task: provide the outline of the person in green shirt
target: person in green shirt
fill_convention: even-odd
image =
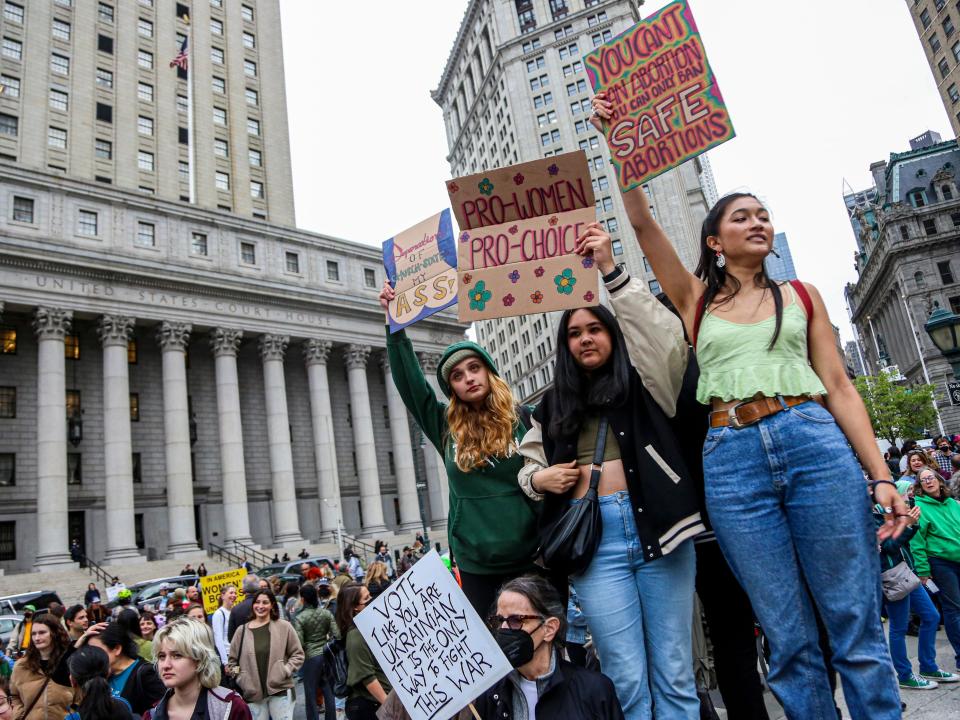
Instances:
[[[443,458],[449,485],[448,544],[459,568],[464,594],[481,617],[487,617],[502,583],[537,569],[533,563],[539,547],[537,505],[521,491],[517,475],[525,463],[517,448],[529,426],[508,385],[500,376],[492,359],[482,347],[468,340],[450,345],[442,354],[437,370],[437,381],[448,402],[440,402],[425,378],[411,342],[403,330],[391,334],[387,326],[387,352],[393,380],[406,407],[423,432]],[[385,311],[396,292],[386,281],[379,297]],[[566,598],[566,577],[553,582]]]
[[[347,720],[377,720],[376,712],[385,701],[388,693],[392,690],[390,683],[355,624],[354,619],[371,601],[371,596],[367,587],[354,583],[350,583],[342,588],[338,596],[336,620],[340,635],[344,639],[347,658],[347,684],[349,688],[345,710]]]

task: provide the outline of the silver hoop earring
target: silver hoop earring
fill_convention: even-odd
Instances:
[[[725,267],[726,263],[725,257],[722,252],[718,251],[716,253],[716,258],[715,263],[717,268],[722,269]]]

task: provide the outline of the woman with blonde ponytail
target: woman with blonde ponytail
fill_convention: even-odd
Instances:
[[[444,459],[449,485],[448,544],[460,570],[464,592],[481,617],[487,617],[502,583],[535,569],[534,560],[538,547],[536,506],[520,489],[517,478],[524,461],[517,446],[529,427],[529,412],[519,409],[510,388],[499,375],[494,362],[480,345],[466,341],[453,344],[443,352],[437,371],[438,383],[449,402],[439,402],[424,376],[410,341],[403,330],[391,334],[387,328],[387,350],[393,380],[407,408],[425,435]],[[379,297],[384,310],[396,294],[386,282]],[[565,579],[560,584],[566,597]]]

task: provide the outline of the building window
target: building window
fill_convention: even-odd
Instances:
[[[376,271],[371,268],[364,268],[363,273],[364,283],[365,287],[372,289],[377,289],[376,275]]]
[[[908,196],[911,203],[915,208],[923,207],[927,204],[924,190],[915,190],[910,192]]]
[[[153,38],[154,32],[154,27],[151,21],[142,18],[138,20],[138,34],[145,38]]]
[[[244,20],[250,22],[254,22],[254,18],[253,7],[246,5],[241,5],[241,15]]]
[[[215,47],[211,47],[211,62],[222,65],[224,64],[224,52],[221,48]]]
[[[582,62],[578,60],[569,65],[563,66],[563,74],[565,77],[582,72]]]
[[[188,162],[184,161],[178,161],[178,176],[180,181],[188,183],[190,178],[190,167]]]
[[[942,185],[941,188],[941,193],[944,201],[949,201],[953,199],[953,193],[952,188],[948,185]]]
[[[938,68],[941,74],[941,78],[946,78],[949,74],[950,70],[948,62],[945,58],[941,58],[938,64]]]
[[[229,157],[229,150],[228,141],[220,138],[214,138],[214,155],[225,158]]]
[[[153,172],[155,168],[154,154],[146,151],[138,151],[138,168],[143,171]]]
[[[135,241],[135,245],[142,247],[155,247],[156,241],[155,224],[139,221],[137,225],[137,233]]]
[[[9,1],[4,4],[3,15],[4,19],[7,21],[22,25],[24,17],[24,7]]]
[[[6,135],[16,137],[18,134],[18,117],[11,115],[0,113],[0,135]]]
[[[254,107],[259,105],[259,96],[257,91],[253,89],[247,88],[245,91],[245,96],[247,104]]]
[[[138,99],[145,102],[152,103],[154,99],[154,89],[152,85],[138,81]],[[111,77],[111,83],[112,81],[112,75]]]
[[[17,402],[17,391],[16,387],[0,387],[0,418],[7,419],[11,419],[16,418]]]
[[[182,112],[186,113],[188,109],[188,97],[181,95],[177,95],[176,102],[176,108],[178,112]]]
[[[902,225],[898,228],[901,236],[901,239],[905,241],[909,239],[909,231],[907,225]]]
[[[300,270],[299,253],[288,251],[285,254],[286,271],[289,273],[299,274]]]
[[[13,486],[16,484],[15,469],[15,453],[0,453],[0,486]]]
[[[579,57],[578,43],[572,43],[559,49],[559,56],[561,60],[568,58]]]
[[[11,38],[4,37],[2,41],[2,56],[19,61],[22,59],[22,43]]]
[[[223,78],[218,77],[214,76],[212,79],[212,89],[215,93],[224,94],[226,90],[225,81]]]
[[[212,34],[217,35],[223,35],[223,31],[224,27],[222,21],[215,19],[210,19],[210,30]]]
[[[249,164],[252,166],[258,167],[262,166],[262,155],[260,150],[250,149],[248,154],[249,160]]]
[[[254,243],[250,242],[242,242],[240,244],[240,258],[242,263],[249,265],[256,265],[256,247]]]
[[[937,268],[943,285],[949,285],[954,283],[954,278],[949,261],[937,262]]]
[[[215,183],[217,190],[228,192],[230,189],[230,177],[228,173],[217,171],[215,174]]]
[[[142,468],[141,453],[132,453],[131,461],[132,479],[133,483],[142,484]],[[142,549],[143,543],[142,514],[138,514],[134,517],[139,519],[139,530],[134,532],[137,536],[137,547]]]
[[[955,31],[955,27],[951,18],[948,14],[943,21],[942,24],[943,29],[947,38],[951,37]]]
[[[101,87],[108,89],[113,89],[113,72],[101,68],[97,68],[96,73],[96,84]]]
[[[254,35],[250,33],[244,31],[242,34],[242,38],[243,46],[248,49],[255,49],[256,45],[256,39]]]
[[[535,38],[529,41],[525,41],[522,46],[522,52],[526,53],[539,48],[541,45],[540,38]]]
[[[340,281],[339,262],[327,259],[326,263],[327,279],[331,281],[338,282]]]
[[[255,62],[248,60],[244,60],[244,73],[249,77],[257,77],[257,66]]]
[[[227,121],[227,112],[224,108],[214,107],[213,110],[213,123],[220,125],[226,125]]]
[[[98,19],[102,22],[113,24],[114,19],[114,8],[110,5],[102,2],[98,4]]]
[[[54,18],[52,25],[52,38],[68,42],[69,42],[71,37],[71,27],[70,23]]]
[[[98,213],[94,211],[83,210],[79,210],[78,215],[77,230],[77,234],[94,237],[98,235]]]
[[[250,189],[251,197],[255,199],[264,199],[265,196],[264,191],[264,186],[262,182],[251,180],[250,183]]]
[[[127,356],[128,364],[137,364],[138,360],[138,347],[136,339],[129,339],[127,345]]]
[[[83,465],[82,458],[80,453],[67,453],[67,485],[83,485]]]
[[[921,271],[916,271],[914,274],[914,279],[917,289],[925,289],[926,285],[924,273]]]
[[[17,560],[16,542],[16,521],[4,521],[0,523],[0,561],[13,561]]]
[[[130,393],[129,397],[130,411],[130,418],[131,422],[139,422],[140,418],[139,397],[139,393]]]
[[[65,76],[69,75],[70,67],[70,61],[68,57],[53,53],[51,56],[51,72]]]
[[[223,6],[223,0],[210,0],[210,5],[213,7],[218,8],[222,8]]]
[[[142,68],[152,70],[154,66],[154,57],[152,53],[144,50],[138,50],[138,65]]]
[[[147,136],[153,136],[154,132],[154,121],[152,118],[144,116],[138,116],[138,133]]]
[[[97,102],[96,104],[95,113],[97,121],[112,124],[112,106],[107,104]]]
[[[10,99],[19,98],[21,84],[19,78],[5,75],[0,75],[0,92],[2,92],[2,96]]]
[[[247,118],[247,123],[248,135],[260,136],[260,123],[257,119]]]
[[[926,7],[920,12],[920,19],[924,29],[926,29],[930,26],[931,22],[929,11]]]
[[[206,256],[208,255],[208,239],[206,234],[197,232],[193,232],[191,238],[191,253],[195,255]]]
[[[99,33],[97,41],[97,47],[99,52],[111,55],[113,54],[113,38]]]
[[[95,139],[95,156],[100,159],[111,160],[112,158],[112,142],[104,139]]]
[[[19,222],[34,224],[34,199],[18,196],[14,196],[13,209],[13,220]]]

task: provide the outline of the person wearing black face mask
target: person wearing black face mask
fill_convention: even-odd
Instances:
[[[532,720],[574,720],[589,718],[593,720],[623,720],[624,715],[612,682],[604,675],[575,666],[562,658],[560,650],[565,635],[566,607],[557,592],[547,580],[537,575],[526,575],[504,583],[497,598],[496,613],[490,619],[490,627],[500,647],[515,669],[476,700],[473,705],[483,720],[510,720],[514,718],[528,718]]]

